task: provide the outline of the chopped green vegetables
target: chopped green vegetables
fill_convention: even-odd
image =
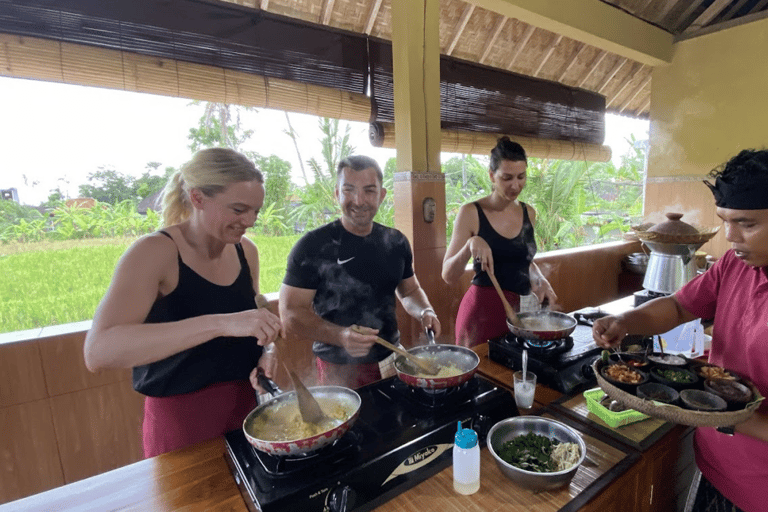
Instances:
[[[554,448],[559,442],[531,432],[530,433],[518,436],[512,440],[505,442],[499,451],[499,456],[506,462],[517,467],[528,471],[539,472],[553,472],[557,470],[557,464],[552,458],[552,453]]]
[[[656,371],[659,376],[667,380],[678,383],[689,383],[693,381],[693,377],[691,374],[677,370],[671,369],[657,369]]]

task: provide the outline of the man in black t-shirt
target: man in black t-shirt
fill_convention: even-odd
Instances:
[[[398,343],[400,338],[395,312],[395,295],[399,298],[406,312],[421,322],[423,328],[429,328],[440,334],[440,323],[413,271],[413,257],[408,240],[400,231],[372,222],[386,194],[381,169],[373,159],[363,156],[351,156],[339,162],[336,193],[342,212],[341,218],[308,233],[299,240],[290,253],[286,274],[280,292],[280,313],[287,336],[314,340],[313,351],[317,358],[318,373],[322,384],[339,384],[355,388],[380,379],[379,363],[391,354],[389,350],[374,342],[377,335],[394,344]]]

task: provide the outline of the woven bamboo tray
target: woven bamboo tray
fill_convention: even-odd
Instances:
[[[702,244],[708,241],[717,234],[720,226],[706,230],[699,230],[699,233],[682,235],[678,234],[674,235],[659,233],[644,230],[639,227],[635,228],[634,233],[640,241],[644,241],[669,244]]]
[[[601,389],[613,399],[621,402],[630,408],[656,418],[679,424],[691,426],[699,426],[720,427],[731,426],[743,422],[752,416],[764,398],[751,382],[742,381],[752,389],[755,398],[744,409],[735,411],[713,412],[694,411],[673,405],[662,405],[650,400],[640,398],[615,386],[602,377],[600,370],[603,364],[602,360],[598,359],[592,363],[592,368]]]

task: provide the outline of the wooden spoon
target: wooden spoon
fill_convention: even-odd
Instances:
[[[403,356],[416,365],[426,374],[431,375],[435,375],[439,372],[440,368],[434,361],[430,361],[416,356],[397,346],[392,344],[385,340],[377,336],[376,338],[376,342],[389,349]],[[352,325],[352,330],[361,334],[366,334],[358,325]]]
[[[284,340],[279,336],[275,339],[274,344],[278,351],[280,358],[283,359],[283,365],[293,383],[297,395],[298,407],[303,421],[307,423],[313,423],[317,424],[328,417],[322,410],[317,401],[308,389],[303,383],[293,369],[289,368],[285,361],[285,351]],[[259,308],[267,308],[267,303],[266,298],[262,295],[256,295],[256,303]]]
[[[284,365],[293,383],[297,395],[299,411],[304,422],[318,424],[328,417],[322,410],[318,402],[292,369],[288,368],[284,363]]]
[[[497,280],[492,272],[488,271],[487,273],[503,304],[508,320],[515,326],[520,328],[524,328],[519,319],[516,313],[506,298]]]

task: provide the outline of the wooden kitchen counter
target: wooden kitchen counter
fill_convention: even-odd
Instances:
[[[554,491],[536,493],[520,487],[508,480],[496,466],[486,447],[481,450],[481,490],[470,496],[457,495],[452,489],[452,467],[447,468],[376,508],[377,512],[455,512],[507,510],[516,506],[522,510],[553,511],[626,511],[645,512],[659,509],[653,507],[666,502],[653,494],[654,485],[669,478],[668,469],[676,456],[675,448],[679,443],[674,429],[655,442],[645,453],[617,441],[576,414],[569,415],[567,404],[558,392],[538,385],[533,412],[567,423],[581,431],[588,448],[587,461],[579,469],[570,485]],[[225,450],[224,438],[219,438],[133,464],[0,506],[0,512],[23,510],[109,510],[168,511],[182,509],[192,511],[248,511],[223,455]],[[487,359],[487,344],[474,349],[481,355],[480,373],[511,389],[511,371]],[[675,497],[671,495],[666,503],[672,503]]]
[[[132,464],[125,467],[0,506],[0,512],[40,510],[67,510],[100,511],[107,510],[172,511],[182,509],[190,511],[248,511],[223,456],[225,449],[223,437],[213,440]],[[559,490],[535,493],[514,484],[501,474],[486,447],[481,452],[481,490],[472,496],[463,496],[454,492],[452,486],[452,468],[448,467],[433,477],[378,507],[376,511],[434,512],[508,510],[511,504],[517,504],[526,510],[551,511],[579,510],[581,504],[589,498],[582,493],[597,479],[603,478],[603,486],[609,486],[612,480],[611,474],[626,470],[637,459],[630,454],[591,437],[586,439],[588,446],[588,463],[581,468],[570,485]]]

